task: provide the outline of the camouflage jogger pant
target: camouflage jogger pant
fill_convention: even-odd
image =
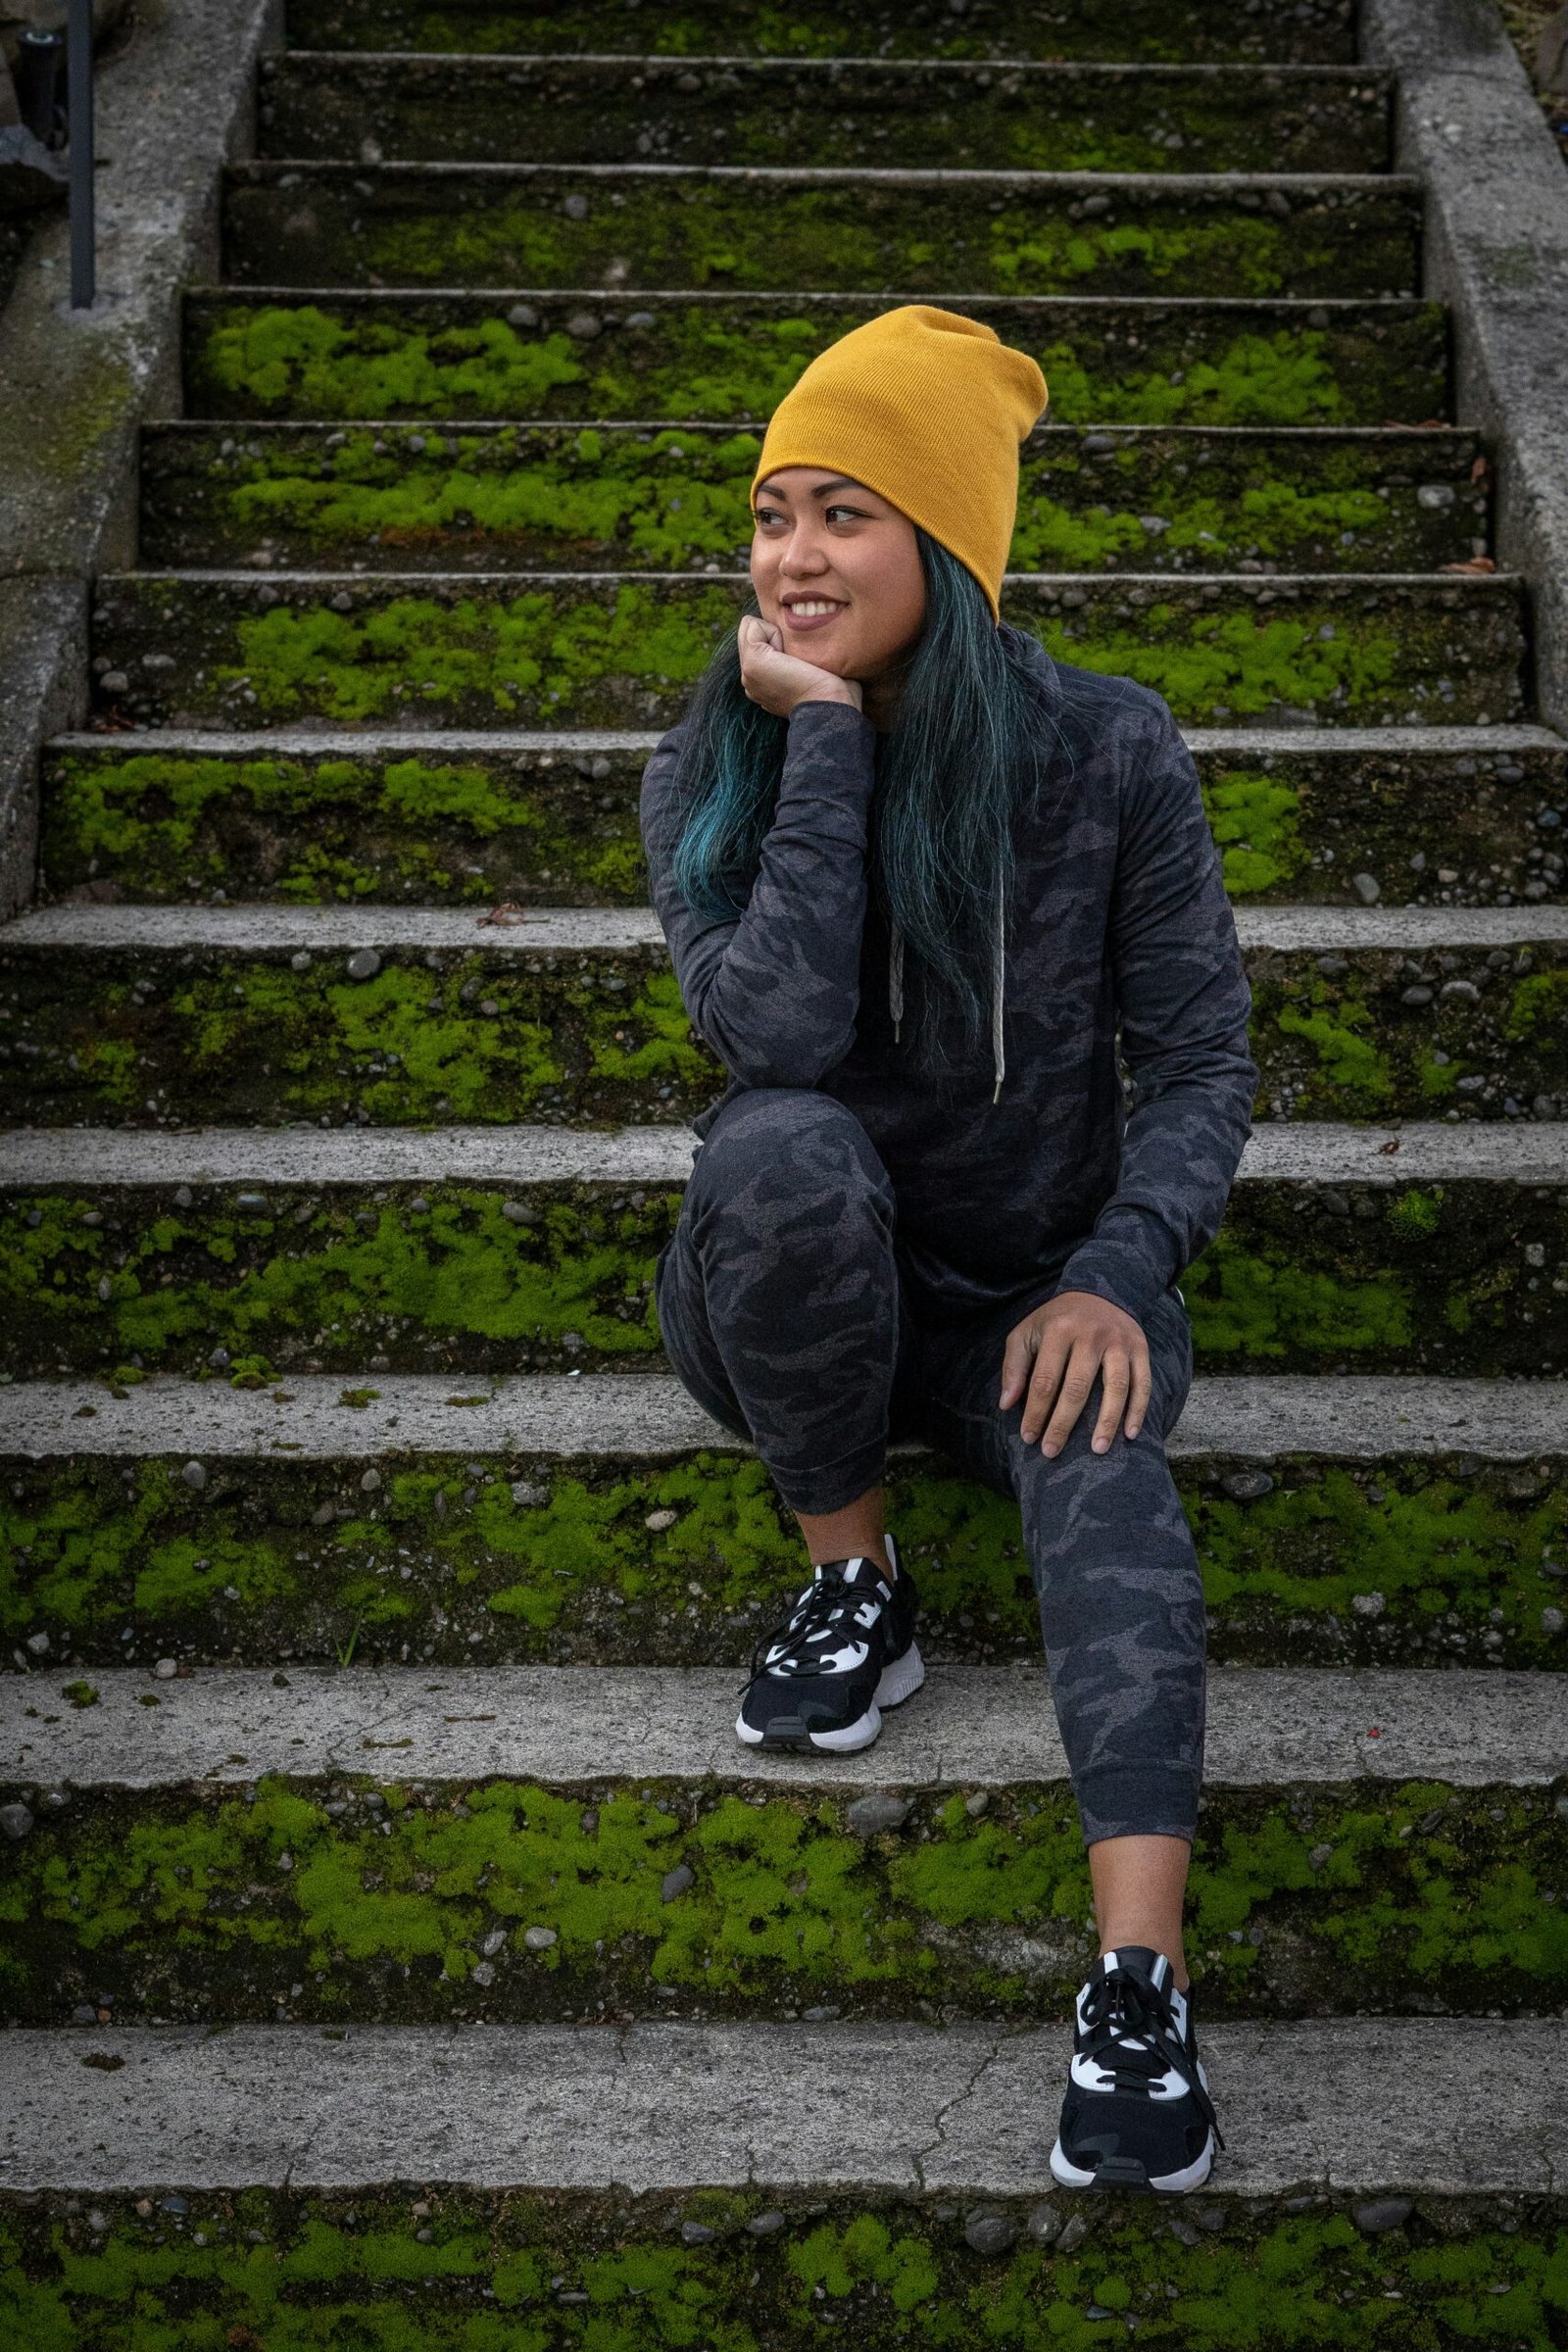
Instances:
[[[1098,1377],[1062,1450],[1051,1460],[1019,1437],[1020,1408],[999,1410],[1003,1347],[1008,1329],[1055,1287],[956,1328],[920,1325],[895,1256],[896,1198],[884,1165],[858,1120],[833,1098],[815,1091],[753,1089],[725,1102],[701,1149],[676,1231],[658,1268],[658,1306],[668,1357],[686,1389],[725,1427],[752,1440],[789,1506],[813,1514],[839,1509],[881,1479],[889,1438],[919,1437],[1020,1504],[1055,1707],[1087,1841],[1133,1833],[1193,1837],[1202,1768],[1205,1617],[1195,1544],[1166,1461],[1163,1442],[1185,1403],[1192,1376],[1192,1341],[1185,1305],[1172,1289],[1147,1320],[1152,1395],[1136,1441],[1119,1430],[1102,1455],[1090,1449],[1102,1388]]]

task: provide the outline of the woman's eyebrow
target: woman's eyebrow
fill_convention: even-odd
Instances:
[[[812,487],[809,495],[813,498],[823,498],[842,488],[859,489],[863,486],[855,481],[853,477],[837,476]],[[764,481],[758,486],[756,497],[770,495],[787,500],[789,494],[770,481]]]

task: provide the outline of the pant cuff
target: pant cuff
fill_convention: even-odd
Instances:
[[[1154,1763],[1096,1770],[1074,1779],[1085,1846],[1107,1838],[1134,1836],[1168,1836],[1192,1841],[1196,1834],[1201,1775],[1190,1766]]]
[[[825,1515],[844,1508],[885,1478],[886,1446],[879,1440],[829,1465],[812,1469],[784,1468],[763,1458],[784,1502],[793,1511],[810,1516]]]

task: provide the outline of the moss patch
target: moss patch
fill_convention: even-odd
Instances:
[[[302,721],[650,726],[677,719],[715,644],[744,609],[745,578],[586,576],[515,590],[504,574],[409,594],[396,583],[349,577],[303,589],[240,577],[195,580],[125,574],[102,588],[94,644],[115,667],[98,680],[100,704],[123,715],[252,724]],[[1172,578],[1156,587],[1090,576],[1080,586],[1025,574],[1006,584],[1002,610],[1063,660],[1100,672],[1131,676],[1162,693],[1184,721],[1300,718],[1348,723],[1495,720],[1519,714],[1524,645],[1518,596],[1508,582],[1387,581],[1370,590],[1324,574],[1306,590],[1255,580]]]
[[[1217,18],[1207,0],[1128,0],[1108,18],[1099,0],[1054,0],[1045,24],[1030,0],[975,0],[961,24],[933,0],[857,0],[853,8],[807,0],[801,6],[750,5],[742,16],[713,0],[690,0],[651,16],[638,0],[570,0],[559,7],[496,6],[494,0],[296,0],[289,19],[289,46],[307,49],[362,48],[533,55],[581,52],[673,55],[920,56],[1116,59],[1131,62],[1354,62],[1352,0],[1298,0],[1288,17],[1256,22],[1240,12]]]
[[[977,1815],[964,1791],[916,1794],[901,1829],[865,1839],[846,1826],[848,1795],[743,1791],[717,1785],[387,1784],[368,1754],[368,1778],[318,1785],[269,1778],[227,1794],[75,1792],[68,1812],[31,1831],[0,1894],[0,1998],[25,2021],[61,2020],[91,1986],[123,2014],[258,2016],[407,2018],[473,2011],[521,2019],[604,2010],[664,2014],[661,1988],[730,2014],[830,1993],[844,2010],[906,2013],[913,1996],[1007,2015],[1069,1999],[1092,1956],[1088,1869],[1070,1789],[1060,1784],[991,1790]],[[1418,1781],[1370,1790],[1209,1791],[1195,1846],[1188,1906],[1192,1968],[1209,2016],[1405,2008],[1413,1986],[1431,2008],[1552,2007],[1568,1983],[1568,1828],[1547,1790],[1465,1790]],[[529,1927],[553,1933],[542,1952],[525,1945]],[[692,1883],[665,1892],[680,1864]]]
[[[368,1472],[363,1456],[306,1460],[285,1448],[256,1458],[211,1462],[198,1494],[175,1459],[12,1461],[0,1498],[0,1628],[12,1644],[47,1631],[54,1655],[95,1666],[166,1656],[333,1659],[350,1647],[357,1661],[741,1664],[799,1585],[801,1546],[760,1463],[741,1454],[699,1454],[656,1466],[458,1454],[386,1454]],[[1502,1466],[1456,1454],[1362,1465],[1289,1459],[1258,1465],[1178,1457],[1172,1466],[1202,1567],[1212,1656],[1241,1663],[1563,1663],[1568,1569],[1568,1487],[1560,1461]],[[931,1458],[894,1464],[889,1514],[920,1589],[923,1644],[931,1656],[989,1659],[1038,1655],[1040,1636],[1015,1505]],[[461,1442],[465,1390],[454,1386],[452,1448]]]
[[[368,138],[396,161],[562,164],[711,163],[750,166],[1152,172],[1380,172],[1389,165],[1388,97],[1377,76],[1278,74],[1144,78],[1094,66],[1072,74],[932,74],[883,57],[872,70],[836,60],[826,73],[802,61],[789,75],[734,66],[734,28],[725,26],[721,64],[644,56],[645,29],[632,56],[496,62],[358,58],[323,76],[310,58],[263,61],[263,153],[270,157],[331,161],[360,154]]]
[[[1371,187],[1236,194],[1215,184],[1125,185],[1087,213],[1075,185],[1039,181],[1026,192],[1004,179],[914,187],[854,179],[815,183],[781,178],[768,192],[707,171],[607,183],[553,165],[485,174],[483,181],[368,167],[237,165],[224,176],[224,274],[239,283],[276,284],[283,256],[288,281],[304,286],[490,286],[854,290],[890,283],[914,296],[961,285],[976,293],[1173,293],[1267,298],[1415,293],[1419,207],[1404,190]]]
[[[102,877],[144,899],[186,899],[222,889],[227,897],[308,903],[416,897],[422,902],[644,905],[648,882],[635,812],[641,755],[516,752],[448,760],[414,756],[377,758],[346,746],[344,757],[235,757],[216,738],[210,756],[73,752],[51,760],[46,782],[42,864],[57,893]]]
[[[365,751],[348,742],[335,756],[258,757],[215,741],[201,758],[147,753],[109,737],[92,749],[50,756],[44,774],[42,866],[48,890],[165,901],[210,897],[312,903],[412,897],[444,902],[645,905],[648,885],[635,816],[644,751],[570,754],[471,750],[460,761]],[[1347,901],[1348,876],[1368,871],[1380,880],[1384,902],[1481,904],[1537,878],[1554,901],[1568,888],[1555,828],[1540,812],[1568,796],[1561,760],[1543,751],[1479,760],[1463,755],[1371,753],[1349,760],[1305,746],[1238,768],[1227,756],[1203,751],[1197,760],[1228,890],[1238,901]]]
[[[391,425],[332,432],[283,430],[246,440],[217,428],[176,428],[143,435],[141,562],[224,567],[264,554],[287,569],[349,551],[377,567],[493,568],[498,559],[549,568],[677,568],[713,561],[727,570],[744,567],[752,537],[747,497],[760,443],[755,433],[717,430],[512,427],[434,434]],[[1262,558],[1285,569],[1429,570],[1469,555],[1489,524],[1486,483],[1470,481],[1476,447],[1468,437],[1392,448],[1349,438],[1292,442],[1261,434],[1239,441],[1145,434],[1115,440],[1057,429],[1036,437],[1024,454],[1011,569],[1219,569]]]
[[[845,2326],[858,2345],[1004,2343],[1023,2352],[1088,2352],[1125,2337],[1128,2317],[1147,2340],[1179,2352],[1313,2352],[1326,2345],[1406,2352],[1483,2341],[1551,2352],[1568,2293],[1568,2232],[1560,2200],[1422,2198],[1405,2226],[1369,2238],[1336,2199],[1212,2199],[1170,2220],[1145,2199],[986,2203],[1011,2220],[1019,2240],[1005,2256],[978,2257],[963,2239],[972,2201],[706,2190],[643,2199],[480,2193],[439,2186],[319,2195],[261,2190],[130,2199],[10,2199],[0,2224],[0,2308],[26,2352],[152,2352],[171,2343],[298,2351],[377,2345],[395,2352],[792,2352],[821,2342],[825,2318]],[[1044,2244],[1071,2215],[1078,2242],[1065,2254]]]
[[[765,417],[816,353],[883,307],[877,300],[707,298],[701,303],[653,295],[588,313],[580,302],[543,293],[500,310],[478,297],[359,303],[351,297],[286,304],[237,293],[187,298],[187,414],[225,416],[499,418],[710,418],[722,423]],[[1004,339],[1036,355],[1049,380],[1053,421],[1244,424],[1415,422],[1447,414],[1446,325],[1441,305],[1337,305],[1315,324],[1299,323],[1268,305],[1218,310],[1140,304],[1077,312],[1063,301],[1043,339],[1039,313],[997,300],[974,306]]]
[[[55,1123],[83,1116],[369,1120],[377,1124],[540,1119],[573,1123],[685,1119],[715,1098],[721,1082],[717,1064],[693,1039],[662,950],[451,953],[384,961],[372,978],[353,981],[336,952],[301,973],[287,963],[202,950],[183,957],[106,952],[86,964],[73,952],[24,948],[0,956],[0,1004],[11,1014],[5,1047],[14,1121]],[[1380,950],[1321,957],[1258,948],[1248,950],[1261,1107],[1276,1116],[1366,1120],[1430,1116],[1450,1103],[1468,1113],[1553,1116],[1568,1087],[1568,1023],[1538,1016],[1561,983],[1557,964],[1537,968],[1550,950],[1443,951],[1424,961]],[[1523,996],[1524,979],[1547,984]]]

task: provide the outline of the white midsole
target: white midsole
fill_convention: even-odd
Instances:
[[[854,1752],[872,1743],[881,1732],[882,1710],[902,1704],[923,1685],[926,1672],[917,1646],[912,1641],[906,1652],[884,1670],[869,1707],[857,1722],[833,1731],[808,1734],[810,1746],[828,1752],[841,1753]],[[735,1728],[738,1738],[747,1745],[762,1745],[764,1734],[746,1723],[743,1715],[737,1715]]]
[[[1184,2193],[1201,2184],[1211,2170],[1214,2151],[1214,2135],[1210,2130],[1200,2155],[1193,2164],[1175,2173],[1149,2178],[1148,2186],[1157,2193]],[[1058,2138],[1054,2145],[1050,2159],[1050,2170],[1060,2185],[1079,2188],[1094,2188],[1097,2183],[1097,2174],[1072,2165],[1065,2156]]]

